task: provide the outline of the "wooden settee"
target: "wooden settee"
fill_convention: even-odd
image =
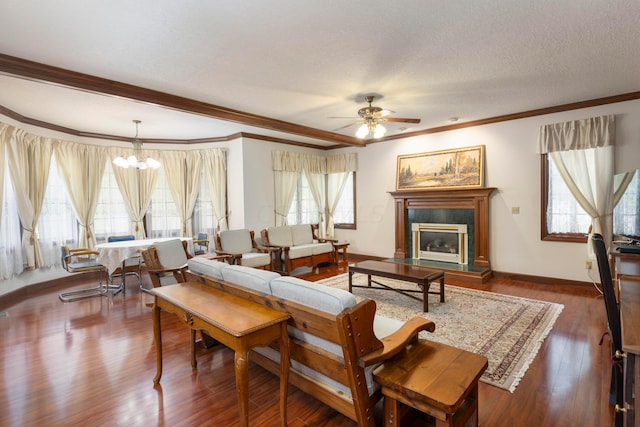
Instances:
[[[297,278],[280,276],[277,273],[224,264],[209,260],[193,258],[186,273],[187,280],[200,282],[216,288],[289,313],[291,317],[289,323],[291,367],[290,372],[290,383],[355,421],[361,426],[374,426],[373,407],[382,397],[379,387],[373,381],[372,370],[381,363],[402,351],[417,338],[418,332],[423,330],[434,331],[435,325],[431,321],[417,317],[404,323],[375,315],[376,303],[368,299],[356,304],[354,297],[348,292],[323,286]],[[278,347],[275,343],[272,348],[263,348],[251,353],[251,359],[278,376],[280,370]],[[378,339],[374,328],[383,333],[394,331],[382,339]],[[341,304],[349,306],[340,310]]]
[[[275,261],[274,268],[284,274],[289,274],[298,267],[314,267],[322,263],[336,263],[333,241],[329,239],[318,238],[315,234],[314,226],[310,224],[271,227],[261,230],[262,245],[280,249],[280,256]]]

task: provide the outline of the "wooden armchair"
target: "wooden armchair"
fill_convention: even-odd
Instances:
[[[270,247],[259,245],[256,243],[254,232],[246,229],[238,230],[227,230],[216,233],[215,238],[215,251],[217,255],[229,257],[229,263],[268,270],[273,270],[273,266],[274,258],[278,256],[279,252],[279,248]]]
[[[187,270],[187,260],[192,258],[187,249],[187,242],[177,239],[155,243],[155,244],[142,252],[142,256],[148,271],[153,287],[158,287],[166,285],[185,282],[184,272]]]

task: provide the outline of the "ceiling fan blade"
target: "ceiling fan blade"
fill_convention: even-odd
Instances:
[[[361,122],[360,121],[357,121],[353,122],[338,128],[332,130],[332,132],[340,131],[341,130],[357,124]]]
[[[385,121],[390,122],[414,123],[416,124],[420,123],[421,119],[407,118],[401,118],[387,117],[382,119]]]
[[[395,111],[386,109],[382,109],[382,110],[374,114],[374,117],[377,118],[384,118],[391,114],[395,113]]]

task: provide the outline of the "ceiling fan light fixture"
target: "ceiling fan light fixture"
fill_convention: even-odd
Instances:
[[[386,128],[381,125],[378,122],[375,127],[373,132],[373,136],[375,139],[380,138],[384,136],[386,132]]]
[[[149,167],[156,169],[160,167],[160,162],[148,156],[146,160],[139,160],[142,149],[142,142],[138,138],[138,125],[142,122],[139,120],[133,120],[136,126],[136,133],[132,142],[134,149],[134,153],[125,159],[123,156],[119,156],[112,161],[114,165],[124,168],[132,167],[138,169],[146,169]]]

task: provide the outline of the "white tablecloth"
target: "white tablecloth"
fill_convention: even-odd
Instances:
[[[176,238],[154,238],[152,239],[130,240],[119,241],[115,242],[103,243],[96,245],[95,249],[100,252],[96,260],[106,267],[111,275],[126,259],[139,256],[141,251],[146,249],[155,243],[174,239]],[[189,253],[193,254],[193,239],[190,237],[180,237],[181,240],[187,240]]]

